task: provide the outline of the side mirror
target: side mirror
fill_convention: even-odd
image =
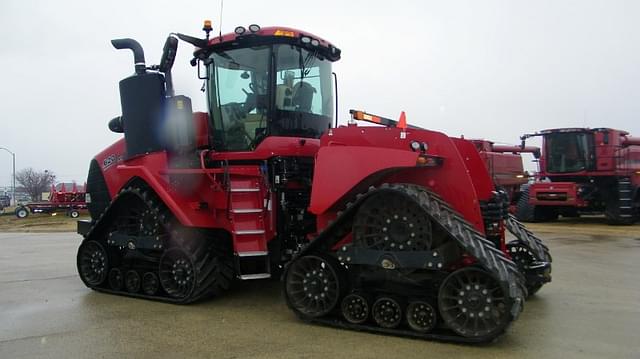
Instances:
[[[164,44],[162,56],[159,65],[159,70],[164,73],[170,71],[174,63],[177,52],[178,43],[178,39],[172,36],[169,36]]]
[[[522,138],[520,147],[523,149],[525,148],[525,139],[523,139]]]
[[[108,126],[111,131],[117,133],[123,133],[124,131],[123,122],[123,118],[120,116],[118,116],[109,121]]]
[[[541,153],[540,149],[538,149],[533,152],[533,155],[535,159],[540,159],[541,155]]]

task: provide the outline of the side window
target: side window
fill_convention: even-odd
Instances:
[[[244,103],[246,96],[240,89],[249,89],[251,82],[250,77],[246,76],[246,79],[242,77],[243,71],[225,68],[220,67],[218,70],[220,93],[219,91],[220,96],[219,101],[222,106],[232,103]]]

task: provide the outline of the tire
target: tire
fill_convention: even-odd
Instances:
[[[523,185],[520,195],[516,204],[516,210],[515,215],[517,219],[523,222],[535,222],[535,206],[529,204],[529,185]]]
[[[17,208],[16,207],[15,213],[17,218],[22,219],[23,219],[29,216],[29,211],[27,207],[21,206]]]
[[[551,206],[541,206],[531,205],[529,202],[529,185],[524,185],[516,205],[516,211],[515,215],[517,219],[523,222],[543,222],[554,221],[558,219],[559,214],[555,208]]]
[[[620,210],[618,206],[618,200],[608,202],[605,211],[605,216],[607,224],[612,225],[632,225],[639,219],[637,214],[631,217],[620,217]]]

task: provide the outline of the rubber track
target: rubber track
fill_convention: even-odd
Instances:
[[[548,247],[543,243],[541,239],[536,236],[521,223],[515,216],[510,214],[506,220],[505,223],[506,228],[528,249],[536,256],[536,260],[552,263],[552,258]]]
[[[217,274],[230,283],[233,279],[233,268],[228,264],[215,258],[211,259],[209,254],[197,254],[204,248],[189,248],[178,240],[178,244],[187,252],[191,254],[191,259],[199,273],[196,286],[189,297],[181,298],[173,298],[168,296],[152,295],[123,291],[117,291],[101,286],[89,286],[90,288],[100,292],[178,304],[186,304],[194,302],[210,295],[216,295],[220,292],[227,289],[228,285],[217,286],[212,284],[218,278],[214,278],[216,269],[221,273]],[[102,243],[106,248],[110,247],[105,243],[106,233],[110,221],[115,219],[114,207],[119,206],[119,201],[126,200],[128,196],[135,196],[144,201],[148,208],[152,209],[161,227],[164,227],[166,233],[170,233],[175,237],[178,233],[179,225],[174,224],[173,216],[158,197],[151,191],[143,189],[128,187],[118,193],[97,220],[93,222],[91,227],[85,236],[83,241],[94,240]],[[164,290],[160,287],[159,292],[164,294]]]
[[[350,230],[350,225],[357,209],[364,200],[373,195],[385,191],[391,191],[405,196],[416,201],[466,252],[474,256],[482,267],[493,275],[505,290],[505,294],[512,305],[510,309],[511,321],[515,320],[523,308],[524,300],[527,294],[524,278],[513,261],[509,259],[459,214],[446,203],[442,198],[422,187],[411,184],[384,184],[377,188],[371,186],[366,193],[357,195],[355,201],[347,204],[345,210],[338,213],[338,217],[322,232],[295,256],[294,260],[306,254],[316,251],[327,251],[347,234]],[[494,339],[502,333],[498,333],[490,337],[481,337],[469,338],[460,336],[448,330],[438,333],[420,333],[413,331],[401,329],[388,329],[366,324],[351,324],[341,318],[308,318],[296,312],[287,300],[288,305],[302,320],[343,328],[417,338],[445,341],[471,343],[487,342]]]

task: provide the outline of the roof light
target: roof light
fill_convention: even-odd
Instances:
[[[203,31],[207,31],[207,32],[212,30],[212,24],[211,20],[204,20]]]
[[[255,24],[251,24],[249,27],[249,31],[253,33],[255,33],[259,31],[261,30],[259,29],[261,29],[259,25]]]
[[[311,38],[306,36],[302,36],[301,38],[301,42],[304,44],[308,44],[311,43]]]
[[[243,35],[246,31],[247,30],[243,27],[241,26],[237,26],[239,27],[236,27],[234,31],[236,35]]]
[[[293,31],[279,29],[274,32],[274,36],[280,36],[291,37],[295,37],[295,32]]]
[[[311,45],[315,47],[319,46],[319,41],[316,39],[312,39],[310,43],[311,43]]]

